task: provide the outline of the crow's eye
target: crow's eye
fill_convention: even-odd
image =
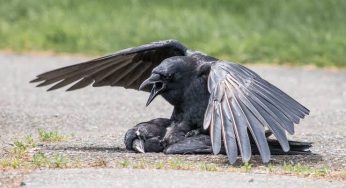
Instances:
[[[173,76],[173,74],[169,74],[167,75],[163,75],[163,79],[168,80],[172,80]]]

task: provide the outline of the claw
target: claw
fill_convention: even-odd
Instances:
[[[145,153],[144,146],[144,141],[140,139],[135,139],[132,144],[132,146],[133,150],[134,150],[140,153]]]

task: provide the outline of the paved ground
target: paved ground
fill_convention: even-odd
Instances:
[[[145,172],[141,170],[122,170],[117,168],[119,161],[126,160],[137,161],[142,160],[149,163],[176,157],[159,154],[137,154],[126,152],[122,141],[125,131],[136,124],[157,117],[168,117],[172,108],[162,100],[158,99],[146,109],[144,105],[149,94],[120,88],[88,88],[73,92],[56,91],[47,93],[44,88],[36,88],[28,82],[38,73],[83,60],[82,58],[55,57],[42,57],[22,55],[8,55],[2,54],[0,58],[0,148],[0,157],[4,157],[7,149],[15,139],[20,139],[29,134],[37,135],[37,129],[58,130],[60,134],[68,135],[69,139],[60,143],[50,144],[42,143],[37,149],[49,155],[60,153],[64,154],[71,160],[79,160],[82,167],[90,167],[97,163],[104,163],[105,167],[114,169],[104,170],[100,169],[72,170],[48,170],[29,172],[25,171],[2,171],[0,177],[0,186],[22,181],[34,187],[44,186],[51,182],[56,186],[74,183],[79,186],[86,185],[76,180],[89,180],[90,185],[96,185],[98,179],[89,178],[95,175],[105,181],[101,185],[122,185],[127,182],[134,182],[138,180],[138,186],[142,183],[147,185],[168,183],[173,186],[172,182],[190,177],[196,180],[196,184],[204,186],[208,179],[203,178],[217,176],[217,181],[211,181],[217,185],[230,185],[234,181],[238,182],[240,186],[250,178],[254,178],[253,185],[265,186],[265,182],[270,186],[282,182],[288,183],[293,181],[315,187],[322,185],[335,186],[345,185],[344,182],[331,182],[323,181],[313,184],[311,180],[305,180],[293,177],[281,177],[269,175],[243,174],[220,172],[210,175],[210,172],[168,171],[145,170],[146,177],[159,177],[153,183],[146,180],[139,181]],[[312,151],[318,155],[304,156],[273,156],[274,163],[282,165],[283,161],[294,163],[300,162],[316,168],[326,166],[334,171],[346,171],[346,72],[282,67],[252,66],[252,68],[265,78],[281,88],[306,106],[311,110],[311,114],[296,127],[296,134],[290,138],[315,142]],[[227,166],[225,156],[176,156],[183,161],[212,163],[222,166]],[[251,161],[256,164],[260,164],[257,156]],[[273,178],[273,183],[267,182],[267,178]],[[201,181],[196,179],[200,177]]]
[[[136,187],[140,188],[147,187],[154,188],[171,187],[174,181],[174,187],[184,187],[189,188],[193,187],[206,188],[215,187],[222,188],[237,187],[266,188],[270,187],[291,188],[300,188],[305,187],[324,188],[326,187],[331,188],[342,187],[346,185],[341,182],[332,182],[300,178],[289,176],[269,176],[262,174],[245,174],[231,173],[209,172],[202,172],[180,171],[172,170],[168,171],[160,170],[155,170],[107,169],[85,169],[81,170],[73,169],[68,170],[46,170],[40,171],[29,176],[24,180],[28,188],[51,187],[74,187],[86,188],[99,187]],[[151,178],[148,178],[147,174],[150,174]],[[61,176],[62,172],[65,176]],[[288,184],[287,182],[293,182]]]

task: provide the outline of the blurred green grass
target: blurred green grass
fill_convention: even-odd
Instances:
[[[116,1],[106,0],[91,1],[83,0],[0,0],[0,49],[10,49],[16,51],[50,51],[98,55],[153,41],[173,38],[179,40],[188,46],[218,57],[242,63],[272,63],[313,64],[319,66],[333,66],[346,67],[346,0],[265,0],[261,1],[243,0],[220,0],[216,1],[204,0],[196,0],[192,1],[180,0],[171,1],[153,0],[144,1],[136,0],[120,0]]]

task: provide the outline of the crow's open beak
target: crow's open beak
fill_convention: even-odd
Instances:
[[[140,139],[135,139],[132,144],[132,148],[136,151],[140,153],[145,153],[144,145],[144,141]]]
[[[150,95],[146,104],[147,107],[152,101],[153,101],[155,97],[161,93],[166,87],[166,84],[161,80],[161,76],[158,74],[152,74],[149,78],[144,81],[143,82],[140,86],[139,89],[142,90],[150,85],[152,85],[152,87]]]

